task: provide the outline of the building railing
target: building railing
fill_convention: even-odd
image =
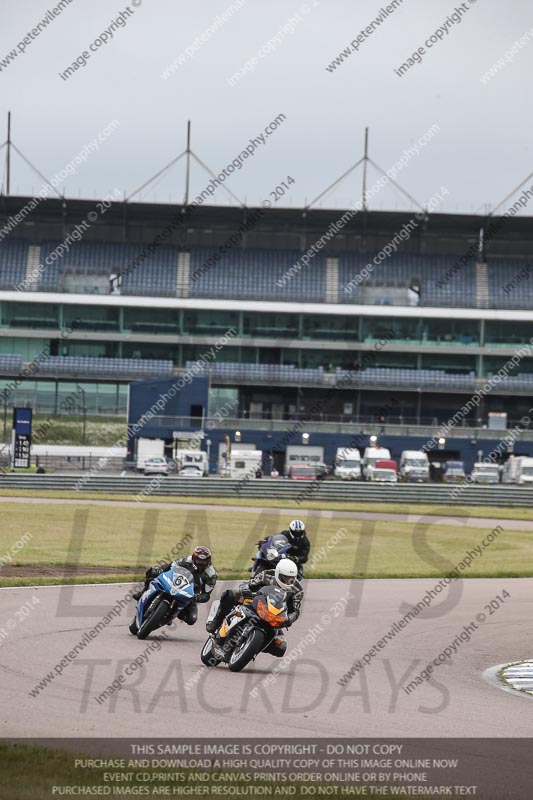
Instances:
[[[186,432],[203,431],[207,437],[212,430],[236,431],[259,430],[270,432],[286,430],[300,422],[305,424],[305,430],[309,432],[347,434],[360,433],[379,436],[421,436],[429,438],[440,435],[447,421],[426,418],[404,417],[390,417],[380,420],[376,415],[353,417],[325,415],[312,418],[304,413],[295,413],[284,419],[273,419],[258,415],[253,417],[209,418],[202,421],[198,418],[165,416],[153,418],[150,423],[151,427],[171,428],[177,432],[181,430]],[[468,438],[473,442],[479,439],[499,439],[505,437],[506,431],[487,427],[468,425],[466,422],[449,431],[448,437]],[[518,430],[516,439],[533,440],[533,429]],[[520,420],[509,419],[507,431],[519,425]]]

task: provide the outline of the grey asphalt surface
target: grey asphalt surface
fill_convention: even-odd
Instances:
[[[531,606],[533,579],[472,579],[454,583],[457,598],[447,588],[435,598],[429,610],[410,622],[343,688],[336,681],[405,614],[402,603],[416,604],[439,581],[432,579],[351,581],[307,580],[304,611],[298,623],[286,633],[289,647],[285,661],[301,645],[300,655],[281,671],[272,685],[261,684],[284,662],[262,654],[240,674],[232,674],[224,667],[203,669],[199,656],[205,637],[206,606],[200,607],[200,620],[192,629],[180,622],[139,642],[126,628],[133,613],[133,602],[86,646],[82,653],[34,698],[29,693],[132,586],[127,584],[73,587],[46,587],[1,589],[0,654],[0,717],[4,737],[235,736],[286,736],[529,737],[533,731],[531,698],[510,695],[487,683],[481,674],[491,666],[532,657]],[[432,679],[407,695],[402,688],[463,631],[481,612],[487,616],[468,642],[462,642],[453,658],[435,669]],[[143,652],[149,663],[126,679],[121,690],[100,705],[95,698]],[[505,589],[511,595],[492,616],[484,606]],[[347,614],[334,606],[351,592],[357,598]],[[23,618],[20,609],[27,603],[29,611]]]
[[[521,530],[533,530],[533,520],[520,520],[477,517],[454,516],[446,514],[448,508],[442,507],[443,516],[378,512],[348,511],[297,508],[293,509],[281,508],[282,514],[300,518],[314,517],[348,519],[364,519],[415,523],[421,521],[433,521],[437,524],[483,528],[492,528],[499,525],[508,529]],[[85,505],[148,508],[171,510],[181,509],[190,510],[210,510],[257,514],[270,513],[278,515],[278,509],[273,507],[226,505],[201,503],[149,502],[139,503],[135,501],[75,499],[64,499],[41,497],[0,497],[0,502],[75,505]]]

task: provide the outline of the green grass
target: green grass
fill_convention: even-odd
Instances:
[[[34,414],[32,424],[34,436],[34,444],[63,445],[81,445],[83,441],[83,416],[79,414],[58,415],[48,414]],[[88,415],[85,422],[86,430],[86,441],[93,446],[110,446],[116,443],[126,432],[126,415],[92,416]],[[10,441],[11,433],[11,425],[7,427],[7,440]]]
[[[199,772],[205,774],[206,770],[181,769],[157,767],[132,767],[128,765],[129,755],[125,756],[126,768],[86,768],[74,766],[76,758],[95,758],[85,754],[55,750],[33,745],[0,743],[0,759],[1,785],[5,793],[0,795],[11,800],[48,800],[65,795],[52,794],[53,786],[112,787],[116,785],[122,787],[151,787],[150,797],[163,796],[201,796],[197,795],[173,795],[173,787],[199,786],[203,787],[232,785],[238,787],[254,787],[254,781],[201,781],[193,780]],[[302,786],[314,787],[318,797],[318,787],[327,784],[288,781],[283,783],[284,787],[294,787],[296,792],[288,796],[297,800],[311,796],[309,792],[303,793]],[[179,771],[183,776],[183,781],[161,780],[147,783],[141,776],[148,772],[174,774]],[[132,780],[113,782],[105,780],[105,773],[132,773]],[[156,787],[170,787],[168,795],[162,793],[156,794]],[[220,773],[239,775],[233,770],[221,768],[215,772]],[[234,797],[250,797],[245,788],[243,792]],[[270,783],[273,798],[276,784]],[[380,794],[380,797],[391,798],[391,794]],[[169,756],[158,756],[159,759],[173,758]],[[80,794],[75,796],[97,796]],[[132,793],[126,796],[139,796]],[[332,784],[340,786],[347,784]]]
[[[104,582],[133,580],[149,564],[171,556],[171,549],[188,533],[193,538],[178,552],[189,553],[195,543],[211,545],[216,566],[222,578],[245,577],[258,538],[282,529],[287,524],[287,516],[275,508],[256,514],[211,509],[208,505],[200,509],[156,509],[140,505],[132,507],[48,504],[33,503],[28,507],[21,503],[1,503],[0,557],[4,555],[26,531],[33,537],[14,557],[14,562],[20,566],[44,568],[78,563],[85,568],[79,582]],[[312,543],[311,560],[324,547],[325,553],[313,567],[310,563],[306,572],[307,577],[330,578],[369,577],[373,578],[434,577],[444,575],[486,536],[493,526],[474,528],[429,521],[422,526],[410,523],[313,517],[309,519],[308,527]],[[467,573],[468,577],[533,577],[533,531],[505,530],[483,553],[483,557],[474,560]],[[61,583],[77,577],[69,570],[64,577],[62,570],[51,576],[35,574],[17,576],[3,575],[0,568],[0,585],[33,585],[39,583]],[[75,532],[80,535],[86,523],[86,533],[79,545],[79,559],[70,550]],[[129,570],[126,575],[118,570]]]
[[[10,800],[51,800],[53,784],[70,785],[99,785],[99,778],[90,770],[81,771],[74,768],[74,758],[78,755],[41,747],[17,744],[13,745],[0,742],[0,771],[2,775],[2,786]]]

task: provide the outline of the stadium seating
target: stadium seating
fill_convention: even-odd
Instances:
[[[288,271],[295,265],[302,254],[298,251],[284,250],[245,250],[235,248],[227,253],[213,266],[207,269],[207,263],[214,251],[206,248],[199,248],[191,251],[189,296],[199,298],[232,298],[291,301],[323,302],[325,293],[325,258],[317,255],[307,266],[303,266],[292,274]]]
[[[420,305],[431,306],[475,306],[475,266],[473,261],[457,269],[447,279],[447,271],[453,269],[458,262],[458,257],[452,256],[407,254],[396,253],[390,256],[377,265],[373,264],[373,254],[341,256],[339,260],[339,303],[360,303],[362,290],[365,286],[408,287],[414,279],[420,285]],[[365,267],[369,274],[360,284],[357,277]]]
[[[99,242],[78,242],[72,245],[69,250],[49,264],[45,261],[61,242],[44,242],[41,247],[41,262],[44,266],[39,287],[42,291],[62,291],[61,276],[67,273],[77,274],[82,282],[86,275],[86,287],[81,291],[94,292],[91,276],[102,275],[108,277],[113,273],[124,274],[121,291],[125,295],[176,296],[176,276],[178,248],[162,245],[149,254],[142,245]]]
[[[394,303],[393,299],[387,299],[387,289],[406,288],[416,281],[420,288],[420,305],[442,307],[476,307],[476,271],[474,259],[462,266],[459,256],[394,253],[377,265],[372,261],[376,253],[339,255],[338,260],[338,290],[327,286],[325,255],[316,255],[307,266],[299,266],[291,273],[303,253],[297,250],[244,249],[236,247],[227,251],[218,262],[207,266],[217,248],[191,248],[189,269],[178,279],[178,246],[161,245],[151,253],[147,252],[148,245],[105,242],[76,242],[60,256],[46,263],[61,241],[43,241],[40,246],[40,274],[37,287],[24,287],[44,291],[78,291],[82,293],[107,293],[107,280],[112,273],[123,274],[121,293],[127,295],[174,297],[178,294],[177,283],[180,279],[180,296],[202,299],[228,298],[302,302],[338,302],[344,304],[371,302]],[[489,258],[487,267],[488,281],[488,308],[533,308],[533,265],[524,259]],[[27,274],[33,274],[35,267],[28,268],[28,242],[8,239],[0,242],[0,289],[12,289],[23,282]],[[365,300],[365,289],[384,289],[381,300]],[[359,283],[357,278],[365,267],[369,274]]]
[[[95,357],[60,357],[52,356],[36,364],[37,369],[40,374],[53,375],[65,374],[74,375],[98,375],[142,377],[156,375],[167,375],[172,373],[173,365],[171,360],[126,359]]]
[[[349,371],[338,368],[336,372],[336,382],[341,381],[345,384],[349,382],[355,385],[368,387],[374,385],[411,386],[415,387],[424,386],[429,388],[438,387],[450,389],[474,389],[476,377],[473,370],[465,374],[455,373],[448,373],[443,370],[377,367],[358,371]]]
[[[515,390],[533,391],[533,374],[523,373],[524,374],[514,375],[500,376],[499,384],[502,384],[507,387],[510,391]],[[493,373],[489,371],[487,380],[492,377]]]
[[[9,239],[0,241],[0,289],[13,290],[25,279],[28,253],[28,243],[23,241],[13,240]]]
[[[7,372],[11,374],[17,374],[21,371],[23,362],[21,356],[15,355],[0,355],[0,372]]]
[[[191,370],[197,363],[200,367],[200,371],[204,374],[210,374],[212,378],[236,380],[250,380],[269,381],[285,383],[301,383],[320,384],[324,382],[324,371],[322,367],[312,369],[298,368],[292,365],[262,364],[249,364],[233,362],[205,363],[186,361],[186,369]]]
[[[514,259],[490,259],[488,263],[489,303],[490,308],[499,308],[520,309],[533,308],[533,261]]]

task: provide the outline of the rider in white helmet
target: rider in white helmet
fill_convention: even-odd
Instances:
[[[284,558],[279,561],[275,569],[262,571],[253,578],[241,584],[237,590],[227,590],[222,594],[217,612],[213,619],[205,625],[208,633],[214,633],[220,626],[225,616],[246,596],[250,597],[266,585],[276,585],[283,589],[287,594],[288,621],[286,627],[290,627],[299,618],[304,595],[303,588],[298,579],[298,567],[290,558]],[[278,636],[265,651],[273,655],[280,657],[284,655],[287,646],[282,631],[279,631]]]
[[[286,591],[290,591],[297,578],[298,569],[295,563],[289,558],[284,558],[279,561],[274,570],[274,579],[281,588]]]

